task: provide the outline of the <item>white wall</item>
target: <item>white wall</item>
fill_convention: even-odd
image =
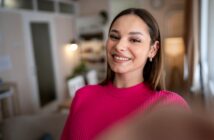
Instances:
[[[74,52],[69,51],[66,47],[66,43],[68,43],[74,38],[76,38],[76,34],[75,23],[75,18],[73,17],[56,16],[55,19],[56,38],[57,47],[58,57],[59,69],[60,77],[59,81],[58,81],[60,85],[60,89],[59,89],[61,94],[59,96],[60,99],[63,99],[66,95],[66,87],[67,89],[66,77],[67,77],[71,74],[74,67],[78,65],[80,57],[79,58],[78,50]]]
[[[31,78],[29,75],[29,64],[29,52],[25,49],[31,46],[26,46],[26,37],[25,39],[26,34],[24,23],[24,17],[30,13],[33,15],[38,13],[34,12],[22,11],[8,10],[4,10],[0,9],[0,56],[9,56],[12,64],[12,68],[8,70],[0,71],[0,76],[4,81],[15,82],[18,88],[18,99],[20,106],[21,114],[29,114],[35,112],[35,106],[34,102],[36,101],[35,97],[31,88],[32,87],[31,82],[32,84]],[[56,77],[57,81],[56,81],[58,93],[57,95],[58,101],[62,100],[66,95],[66,77],[70,74],[73,67],[78,64],[78,59],[77,52],[72,53],[67,51],[65,45],[76,35],[75,24],[74,19],[75,21],[75,16],[64,15],[54,14],[50,14],[46,17],[51,19],[51,26],[53,30],[52,33],[56,35],[50,40],[53,40],[52,44],[54,48],[55,53],[54,54],[54,61],[55,65]],[[42,16],[41,12],[40,15],[39,16]]]
[[[128,0],[109,0],[109,8],[110,8],[109,12],[110,16],[110,20],[111,20],[121,11],[128,8],[135,7],[139,7],[141,6],[139,2],[139,0],[130,0],[132,1]]]
[[[24,35],[22,25],[22,19],[20,14],[16,13],[4,12],[0,12],[0,30],[2,38],[0,42],[1,42],[0,49],[0,56],[10,56],[12,65],[11,69],[4,71],[0,71],[0,77],[2,77],[4,81],[14,82],[17,84],[18,90],[18,95],[17,97],[19,101],[22,111],[28,113],[32,112],[33,105],[32,104],[32,96],[29,86],[30,88],[29,82],[30,84],[28,77],[26,77],[27,73],[27,61],[26,52],[24,44]]]

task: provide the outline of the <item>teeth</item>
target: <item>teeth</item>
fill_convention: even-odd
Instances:
[[[129,60],[129,58],[120,57],[116,56],[114,56],[115,59],[125,61]]]

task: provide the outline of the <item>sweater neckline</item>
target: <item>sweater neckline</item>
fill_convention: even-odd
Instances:
[[[109,92],[108,94],[115,96],[125,96],[138,94],[142,94],[143,90],[144,91],[150,90],[149,89],[148,85],[147,85],[143,82],[137,84],[129,87],[121,88],[116,87],[112,82],[109,82],[107,86],[108,90],[109,88]]]

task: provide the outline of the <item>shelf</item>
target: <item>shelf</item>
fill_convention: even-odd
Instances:
[[[11,90],[7,90],[9,91],[0,92],[0,100],[3,99],[7,98],[8,97],[12,96],[12,94]]]

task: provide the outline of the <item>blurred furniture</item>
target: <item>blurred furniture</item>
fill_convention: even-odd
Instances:
[[[90,70],[90,71],[86,73],[86,80],[88,85],[93,85],[98,83],[98,79],[96,70]]]
[[[5,83],[1,83],[0,86],[0,105],[1,109],[0,111],[2,119],[8,118],[16,115],[19,113],[19,108],[17,98],[17,91],[16,84],[11,82],[7,82]]]
[[[9,89],[8,90],[0,91],[0,95],[1,107],[1,113],[3,120],[5,117],[6,119],[8,115],[9,117],[9,110],[7,106],[8,102],[7,104],[8,98],[10,98],[12,96],[13,92]]]
[[[96,70],[97,74],[98,81],[102,81],[105,77],[106,69],[105,65],[106,63],[106,54],[104,44],[105,43],[101,40],[82,40],[79,44],[79,45],[81,49],[81,56],[82,60],[85,64],[86,66],[89,70],[91,69]]]
[[[67,117],[67,114],[59,113],[44,113],[46,114],[27,115],[10,118],[3,121],[1,125],[2,129],[3,140],[41,140],[42,138],[46,140],[59,140],[62,131]],[[49,135],[49,139],[45,139],[45,137],[48,137]]]
[[[76,76],[72,78],[67,81],[69,96],[69,98],[67,98],[60,103],[58,108],[60,112],[67,113],[69,112],[69,110],[72,100],[75,95],[77,90],[84,86],[85,86],[85,81],[83,76],[81,75],[77,75],[79,76]]]
[[[77,75],[79,76],[76,76],[68,80],[67,85],[68,83],[68,89],[70,98],[65,99],[62,103],[59,104],[59,111],[62,112],[67,113],[69,110],[72,100],[75,95],[76,91],[82,87],[86,85],[85,84],[84,77],[81,75]],[[90,70],[90,71],[86,73],[85,78],[86,78],[87,84],[91,85],[99,83],[98,82],[97,74],[96,70]]]
[[[84,77],[81,75],[77,75],[79,76],[75,76],[74,78],[69,79],[67,83],[68,85],[69,96],[72,97],[74,97],[77,90],[84,86],[85,84]]]
[[[62,113],[67,113],[68,115],[69,111],[73,98],[68,98],[66,99],[62,102],[59,104],[58,111]]]

